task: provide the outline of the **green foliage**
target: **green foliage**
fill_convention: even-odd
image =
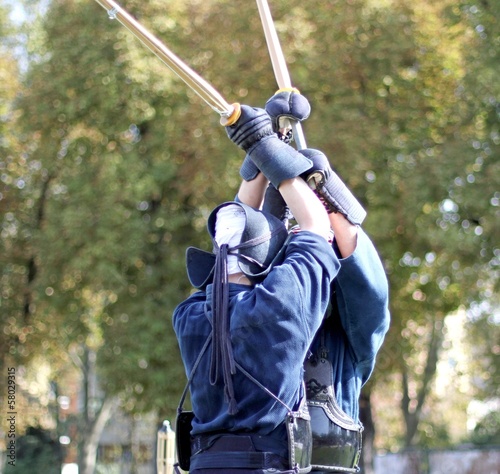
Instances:
[[[497,411],[493,411],[480,420],[472,433],[471,439],[474,444],[481,445],[498,445],[500,442],[500,415]]]
[[[2,358],[27,364],[32,355],[42,353],[51,361],[56,379],[85,350],[95,351],[102,388],[108,395],[120,395],[126,411],[158,410],[162,416],[172,416],[185,380],[171,323],[172,308],[191,291],[185,274],[184,254],[187,244],[210,249],[204,223],[209,212],[219,201],[232,199],[239,184],[238,169],[244,154],[230,143],[215,114],[117,21],[110,21],[101,5],[84,0],[51,0],[47,14],[33,17],[22,44],[27,48],[28,68],[21,76],[9,48],[0,54],[0,175],[1,270]],[[303,2],[275,0],[271,7],[294,84],[310,99],[313,111],[304,128],[309,146],[323,150],[368,210],[366,227],[380,251],[390,279],[392,326],[380,356],[373,385],[407,378],[407,413],[416,423],[434,372],[445,316],[461,307],[482,307],[498,291],[500,138],[499,109],[499,7],[496,2],[365,0]],[[256,6],[248,1],[128,1],[122,4],[230,101],[262,106],[276,86]],[[498,330],[498,322],[487,317],[471,329],[477,342]],[[490,345],[477,344],[484,377],[497,354]],[[420,432],[433,442],[441,428],[426,421]],[[12,42],[7,22],[1,14],[0,35]]]
[[[420,448],[441,449],[450,447],[452,444],[449,429],[446,425],[436,423],[428,420],[425,420],[419,424],[419,431],[417,437],[417,444]]]
[[[467,325],[467,332],[471,345],[471,369],[475,375],[472,382],[472,393],[476,399],[485,401],[492,400],[500,396],[500,387],[499,383],[500,377],[500,354],[498,342],[500,339],[500,326],[498,312],[498,298],[496,297],[491,300],[492,304],[484,303],[481,305],[473,305],[470,310]]]
[[[2,329],[0,333],[0,345],[2,352],[0,359],[0,368],[3,374],[6,362],[12,355],[13,345],[26,336],[18,322],[21,316],[23,306],[26,301],[22,289],[29,271],[25,264],[26,238],[19,231],[19,221],[30,212],[24,197],[26,182],[23,178],[28,168],[26,157],[21,155],[20,137],[12,125],[17,115],[13,107],[13,101],[22,89],[19,78],[19,67],[12,46],[15,42],[15,31],[8,23],[7,8],[0,4],[0,238],[0,318]]]
[[[5,468],[5,473],[27,474],[31,474],[35,472],[42,472],[48,474],[59,474],[61,471],[61,467],[63,459],[63,453],[60,444],[52,439],[49,433],[44,430],[39,428],[29,427],[26,433],[17,439],[14,459],[11,465],[8,461]]]

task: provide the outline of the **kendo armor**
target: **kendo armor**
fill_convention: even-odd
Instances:
[[[313,440],[312,457],[311,461],[313,472],[323,472],[354,473],[360,471],[358,466],[362,445],[362,425],[357,423],[344,412],[337,403],[334,388],[332,363],[327,359],[328,350],[323,342],[325,337],[324,328],[321,328],[321,343],[319,349],[305,362],[305,378],[307,393],[307,402],[311,419],[311,424]]]

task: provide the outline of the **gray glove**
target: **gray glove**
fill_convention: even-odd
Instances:
[[[273,130],[277,133],[279,138],[286,143],[290,143],[294,137],[290,129],[286,135],[282,135],[280,130],[283,126],[282,119],[288,119],[297,122],[301,122],[305,120],[309,117],[311,110],[309,102],[296,88],[280,90],[266,102],[265,109],[270,116],[273,124]]]
[[[312,167],[301,176],[315,192],[323,203],[328,213],[339,212],[345,216],[352,224],[361,225],[366,216],[366,211],[337,174],[333,170],[327,158],[321,151],[312,149],[304,149],[299,152],[310,159],[312,163]]]
[[[294,121],[301,122],[309,117],[311,109],[309,102],[297,89],[280,90],[270,98],[268,100],[265,105],[265,109],[268,113],[271,119],[273,127],[273,131],[278,134],[278,138],[288,144],[292,141],[293,135],[291,129],[286,135],[282,135],[280,131],[280,119],[287,118]],[[251,181],[257,177],[259,170],[252,161],[248,155],[247,155],[240,169],[240,176],[246,181]]]
[[[265,110],[242,105],[240,119],[233,125],[226,127],[226,131],[229,138],[246,152],[256,166],[277,189],[283,180],[299,176],[311,167],[311,161],[291,147],[280,140],[273,131],[271,120]]]

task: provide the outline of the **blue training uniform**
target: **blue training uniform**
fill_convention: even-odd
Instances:
[[[355,421],[359,423],[359,399],[361,389],[370,376],[374,368],[376,355],[382,344],[389,327],[390,318],[388,304],[388,284],[386,275],[377,252],[367,234],[360,228],[358,232],[358,240],[356,250],[351,256],[340,260],[341,268],[334,281],[332,288],[336,295],[338,310],[338,314],[333,313],[323,324],[327,329],[327,336],[323,339],[328,353],[326,358],[331,362],[333,369],[333,380],[337,402],[344,412]],[[313,352],[317,351],[321,342],[319,333],[311,348]]]
[[[331,295],[331,288],[335,291],[339,312],[338,316],[330,316],[325,323],[329,329],[327,338],[322,339],[328,350],[328,359],[332,362],[335,391],[339,405],[345,413],[355,420],[359,418],[359,395],[361,388],[373,370],[376,354],[382,343],[389,324],[387,279],[378,255],[370,240],[363,230],[359,228],[357,247],[352,255],[344,259],[338,257],[330,244],[314,233],[303,231],[292,236],[287,248],[283,263],[273,268],[263,282],[252,287],[245,285],[229,284],[230,331],[234,360],[291,409],[296,409],[303,397],[304,359],[321,343],[315,335],[322,323]],[[196,370],[190,386],[192,407],[195,415],[192,425],[192,436],[214,433],[249,433],[270,437],[286,443],[286,435],[283,423],[288,410],[238,370],[233,379],[238,412],[234,415],[229,414],[222,379],[212,386],[209,381],[210,363],[210,346]],[[212,284],[207,289],[193,294],[175,309],[173,321],[187,375],[189,375],[212,329],[212,310],[211,306]]]
[[[320,325],[329,301],[331,281],[340,269],[340,263],[331,246],[322,238],[314,233],[304,231],[292,236],[287,247],[283,263],[273,268],[263,282],[254,286],[229,284],[230,333],[235,361],[291,409],[296,409],[303,396],[303,364],[315,334]],[[275,430],[282,425],[287,412],[286,408],[279,403],[238,370],[233,379],[238,413],[234,415],[228,415],[228,405],[225,400],[222,381],[213,386],[209,383],[210,353],[208,349],[197,369],[190,387],[192,404],[194,415],[192,436],[212,432],[249,432],[286,439],[285,431]],[[174,310],[173,322],[186,372],[189,374],[205,342],[211,333],[211,299],[212,285],[208,285],[206,291],[197,291]]]

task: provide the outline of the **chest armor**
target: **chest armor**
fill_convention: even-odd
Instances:
[[[317,352],[305,362],[305,379],[307,394],[307,402],[311,419],[311,426],[313,439],[311,464],[314,470],[326,472],[359,472],[358,466],[362,444],[362,425],[357,423],[344,412],[337,403],[334,387],[332,363],[327,359],[328,351],[322,342]],[[323,343],[325,330],[321,329],[322,333],[321,337]]]

